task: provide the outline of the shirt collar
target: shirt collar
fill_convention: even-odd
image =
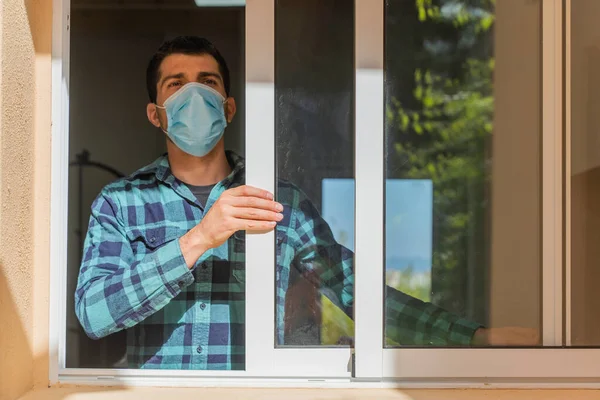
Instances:
[[[131,177],[136,177],[142,175],[152,174],[160,181],[172,187],[176,190],[178,186],[183,184],[172,174],[167,154],[166,153],[152,163],[135,172]],[[226,150],[226,157],[232,169],[231,173],[221,182],[226,188],[243,184],[245,179],[245,161],[243,157],[232,151]]]

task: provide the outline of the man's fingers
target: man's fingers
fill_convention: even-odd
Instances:
[[[227,193],[233,196],[240,197],[238,196],[251,197],[256,197],[268,200],[273,200],[274,198],[273,194],[268,191],[247,185],[243,185],[232,189],[228,189]]]
[[[261,209],[278,213],[283,212],[283,207],[280,203],[273,201],[273,196],[270,192],[250,186],[245,185],[226,191],[230,196],[227,200],[228,204],[235,207],[252,208]]]
[[[262,221],[256,220],[238,219],[236,223],[240,226],[238,230],[244,230],[248,232],[267,232],[273,230],[276,226],[276,221]]]
[[[270,221],[280,222],[283,218],[283,215],[279,213],[273,211],[256,208],[242,207],[234,207],[233,216],[236,218],[247,220]]]
[[[279,213],[283,211],[283,206],[277,202],[256,197],[240,196],[230,198],[229,205],[240,208],[253,208],[265,210]]]

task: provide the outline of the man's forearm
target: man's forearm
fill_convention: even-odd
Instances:
[[[450,346],[470,345],[477,330],[481,328],[480,324],[460,317],[445,310],[431,303],[427,303],[399,291],[386,285],[386,336],[398,343],[404,345],[417,345]]]

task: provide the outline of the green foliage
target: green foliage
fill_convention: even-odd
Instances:
[[[480,270],[485,267],[484,221],[488,206],[485,193],[490,173],[489,139],[493,129],[494,100],[493,93],[494,58],[480,49],[482,43],[489,39],[494,20],[493,8],[495,0],[415,0],[419,22],[430,24],[432,31],[441,26],[452,26],[456,34],[448,34],[447,46],[452,52],[429,51],[422,63],[425,67],[414,68],[412,98],[404,104],[396,97],[391,97],[386,110],[387,124],[395,130],[393,164],[403,166],[400,174],[403,178],[432,180],[434,191],[434,251],[433,256],[434,302],[463,314],[472,307],[466,303],[465,284],[468,264]],[[481,305],[485,300],[480,296],[474,299]],[[400,285],[398,289],[405,291],[409,289]],[[420,298],[426,300],[421,293],[416,295]]]
[[[430,271],[417,273],[411,265],[406,268],[401,270],[390,270],[386,271],[386,283],[387,285],[404,293],[424,301],[429,301],[431,293],[431,275]]]
[[[337,345],[342,338],[347,338],[354,337],[354,322],[339,308],[334,304],[325,296],[321,295],[320,297],[321,301],[322,321],[321,328],[321,345]]]
[[[401,79],[413,79],[411,94],[391,92],[386,109],[389,147],[392,151],[388,156],[388,164],[393,166],[396,178],[432,180],[434,191],[434,249],[432,261],[433,298],[428,285],[419,285],[411,268],[402,272],[388,270],[387,282],[397,289],[425,301],[431,301],[454,312],[485,322],[485,292],[481,278],[487,267],[485,222],[489,208],[486,193],[489,184],[491,157],[490,138],[493,131],[494,100],[493,93],[494,58],[490,51],[493,25],[495,0],[415,0],[415,17],[421,27],[421,48],[407,48],[409,42],[400,37],[387,37],[389,43],[395,40],[400,43],[398,52],[392,51],[393,45],[386,45],[387,59],[414,57],[412,76],[405,73]],[[340,336],[353,336],[353,324],[346,315],[323,297],[323,315],[322,338],[323,344],[335,344]],[[466,293],[467,274],[477,271],[476,292],[469,297]],[[443,47],[427,48],[425,41],[445,43]]]

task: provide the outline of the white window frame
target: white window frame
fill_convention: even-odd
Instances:
[[[55,0],[53,8],[52,93],[52,151],[50,325],[50,382],[96,385],[229,386],[360,387],[461,387],[502,386],[519,387],[560,386],[595,387],[594,379],[600,375],[600,349],[568,349],[550,348],[528,349],[383,349],[384,171],[384,0],[355,0],[355,84],[356,96],[355,125],[356,233],[355,278],[355,360],[354,377],[348,370],[352,350],[343,348],[275,348],[275,259],[264,254],[275,254],[274,233],[247,236],[246,331],[246,371],[180,371],[65,368],[66,284],[69,88],[69,26],[70,0]],[[565,252],[569,255],[570,222],[563,223],[563,173],[570,168],[563,158],[563,0],[543,0],[543,124],[542,172],[543,190],[543,313],[543,345],[551,347],[570,343],[570,328],[563,339],[563,283],[567,283],[565,321],[570,322],[570,263],[567,257],[566,273],[563,274],[563,231],[567,238]],[[275,171],[274,0],[246,0],[246,71],[247,183],[275,191]],[[566,55],[570,56],[569,21],[566,17]],[[570,120],[568,96],[566,102],[566,122]],[[570,130],[567,123],[566,151],[569,147]],[[570,0],[566,0],[566,15],[570,17]],[[570,97],[569,80],[564,91]],[[565,188],[570,188],[567,174]]]

